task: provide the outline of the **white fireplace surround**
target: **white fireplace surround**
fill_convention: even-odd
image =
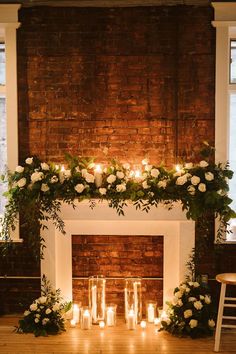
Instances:
[[[52,221],[47,222],[48,229],[44,231],[44,235],[46,246],[44,253],[44,258],[41,262],[41,274],[45,274],[54,287],[61,289],[62,295],[66,301],[72,300],[72,246],[71,235],[133,235],[164,236],[164,254],[163,277],[163,304],[173,296],[173,290],[180,282],[184,280],[187,273],[186,264],[192,249],[195,243],[195,226],[193,221],[187,220],[185,214],[181,208],[181,204],[176,203],[171,211],[162,205],[157,208],[153,207],[148,213],[138,210],[130,203],[125,210],[125,216],[119,216],[114,209],[110,208],[106,201],[97,204],[93,210],[90,209],[88,201],[84,201],[77,204],[76,210],[63,202],[61,209],[61,217],[65,224],[66,235],[61,234],[55,227]],[[137,276],[140,274],[133,274]]]

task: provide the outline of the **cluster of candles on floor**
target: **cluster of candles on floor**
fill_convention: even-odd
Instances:
[[[111,327],[116,325],[116,305],[112,304],[106,306],[105,296],[106,292],[105,290],[106,280],[103,276],[94,276],[89,278],[89,306],[84,307],[77,304],[73,304],[73,319],[70,321],[71,327],[75,327],[79,322],[81,328],[86,330],[91,328],[93,324],[98,324],[101,329],[105,328],[105,326]],[[157,317],[157,303],[153,301],[147,301],[146,306],[146,321],[142,320],[142,293],[141,278],[127,278],[125,281],[124,297],[125,305],[125,321],[129,330],[134,330],[139,323],[142,329],[146,329],[147,323],[152,323],[160,329],[161,321],[167,317],[165,311],[159,312],[159,317]]]

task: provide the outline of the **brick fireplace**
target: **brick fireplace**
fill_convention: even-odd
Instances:
[[[45,235],[46,246],[44,258],[41,262],[41,273],[46,275],[56,288],[60,288],[65,299],[86,302],[86,296],[88,285],[87,276],[101,274],[107,277],[108,291],[108,297],[110,301],[117,302],[119,308],[122,312],[122,301],[118,302],[117,298],[122,292],[122,279],[127,276],[144,276],[143,286],[144,299],[148,289],[152,289],[150,294],[160,305],[172,297],[173,290],[185,277],[187,271],[185,266],[192,248],[194,247],[194,222],[187,220],[181,209],[181,205],[176,204],[171,211],[160,205],[157,209],[152,209],[148,214],[137,210],[130,204],[125,211],[125,216],[118,216],[115,211],[108,206],[106,202],[100,203],[91,211],[88,202],[84,201],[77,205],[76,209],[63,203],[61,216],[65,223],[66,235],[62,235],[55,227],[52,222],[48,221],[48,229]],[[130,244],[129,248],[132,252],[136,242],[145,244],[146,249],[136,248],[137,264],[129,268],[130,259],[128,253],[123,265],[118,251],[124,249],[125,245]],[[90,263],[96,248],[100,250],[99,261],[94,268]],[[108,265],[112,257],[117,259],[118,267],[113,265],[104,268],[101,263],[103,258]],[[155,255],[159,258],[157,262],[153,256],[149,266],[144,264],[145,254],[150,255]],[[90,246],[86,248],[82,245],[87,245],[90,241]],[[88,264],[83,263],[86,256]],[[107,257],[101,257],[107,252]],[[80,252],[75,244],[79,245]],[[158,275],[157,268],[160,272]],[[110,253],[106,249],[110,249]]]

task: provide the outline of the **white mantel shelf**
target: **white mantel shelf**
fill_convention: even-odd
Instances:
[[[54,287],[61,289],[64,299],[68,301],[72,300],[72,248],[71,235],[135,235],[164,236],[164,255],[163,278],[163,304],[173,296],[173,290],[180,282],[184,280],[187,273],[186,264],[192,249],[195,243],[195,224],[192,220],[187,220],[185,214],[181,208],[181,204],[176,203],[171,211],[162,205],[157,208],[153,207],[148,213],[138,210],[131,204],[124,208],[125,216],[119,216],[115,209],[110,208],[106,201],[100,203],[98,202],[92,211],[87,200],[77,204],[76,210],[71,206],[64,203],[61,208],[61,216],[65,224],[66,235],[62,235],[55,227],[52,221],[48,221],[48,230],[43,231],[46,244],[46,248],[44,252],[44,258],[41,262],[41,274],[45,274]]]

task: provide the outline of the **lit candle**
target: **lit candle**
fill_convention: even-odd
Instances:
[[[92,287],[92,313],[93,321],[96,322],[97,322],[97,289],[96,285]]]
[[[138,322],[138,297],[137,286],[137,282],[134,282],[134,306],[135,320],[137,324]]]
[[[70,322],[70,326],[72,327],[76,327],[76,322],[73,318]]]
[[[107,310],[107,326],[114,326],[115,324],[115,313],[112,307],[109,307]]]
[[[134,173],[134,177],[137,179],[140,179],[141,177],[141,171],[140,170],[136,170]]]
[[[85,310],[83,314],[83,321],[82,328],[85,329],[85,330],[90,328],[90,323],[91,319],[90,318],[90,314],[88,310]]]
[[[155,318],[154,321],[154,325],[157,326],[157,329],[160,329],[161,325],[161,319],[159,318]]]
[[[105,327],[105,322],[104,321],[100,321],[99,323],[99,327],[102,329],[106,328]]]
[[[135,329],[135,325],[136,321],[135,318],[135,314],[133,310],[130,310],[128,314],[127,321],[127,325],[129,330],[133,330]]]
[[[95,184],[97,188],[101,187],[102,183],[102,170],[100,165],[99,164],[97,165],[96,166],[94,170]]]
[[[73,307],[73,320],[75,320],[76,324],[79,323],[80,308],[79,307],[77,304],[74,304]]]
[[[142,329],[145,329],[147,325],[146,322],[147,321],[141,321],[140,325]]]
[[[60,169],[59,175],[59,179],[61,183],[63,183],[65,179],[64,172],[65,172],[65,168],[63,164]]]
[[[147,312],[148,321],[149,323],[153,323],[154,321],[155,314],[154,313],[154,308],[153,304],[150,303],[148,306],[148,312],[147,310],[148,314]]]

